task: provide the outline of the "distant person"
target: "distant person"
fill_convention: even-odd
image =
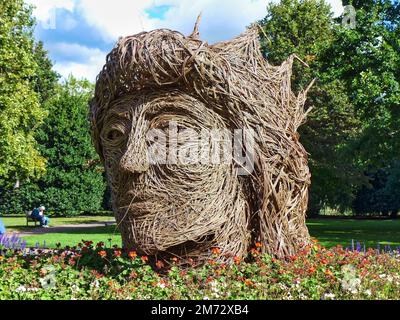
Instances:
[[[48,226],[49,222],[49,218],[44,215],[45,206],[41,206],[37,208],[35,208],[32,212],[31,217],[36,220],[39,221],[41,226],[44,227],[50,227]]]
[[[0,219],[0,235],[1,235],[5,234],[6,230],[4,225],[2,221]]]

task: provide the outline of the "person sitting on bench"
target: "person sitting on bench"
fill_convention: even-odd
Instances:
[[[50,227],[48,226],[49,222],[49,218],[44,215],[44,213],[45,207],[41,205],[40,207],[36,208],[32,211],[31,217],[40,222],[40,225],[43,227]]]

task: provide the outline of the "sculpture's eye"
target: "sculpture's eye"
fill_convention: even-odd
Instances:
[[[119,139],[123,136],[123,132],[120,132],[122,131],[115,129],[110,130],[107,134],[107,139],[111,141],[115,141]]]

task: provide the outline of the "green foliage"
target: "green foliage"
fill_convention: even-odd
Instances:
[[[13,185],[17,179],[26,179],[32,177],[39,177],[45,171],[45,160],[36,149],[37,145],[33,135],[34,131],[42,122],[47,112],[39,105],[39,97],[34,91],[31,79],[35,76],[37,66],[33,52],[34,42],[32,33],[34,24],[31,14],[31,9],[25,5],[22,0],[0,1],[0,138],[0,186],[6,186]]]
[[[359,191],[353,205],[356,213],[361,214],[375,213],[380,214],[387,215],[391,214],[395,218],[400,208],[400,199],[398,195],[400,194],[400,161],[394,161],[391,165],[377,170],[377,171],[369,173],[371,183],[362,187]]]
[[[77,214],[81,212],[94,211],[101,209],[105,187],[102,170],[96,166],[97,156],[92,145],[89,130],[89,124],[87,116],[88,104],[92,91],[92,85],[86,81],[78,81],[71,77],[65,83],[57,88],[56,94],[45,103],[49,114],[44,124],[36,133],[36,137],[39,144],[39,149],[48,161],[46,175],[35,183],[23,182],[18,190],[10,190],[4,195],[0,210],[8,212],[19,212],[37,206],[41,203],[45,205],[50,212],[56,212],[68,214]]]
[[[334,28],[334,40],[329,48],[324,53],[324,62],[322,68],[335,77],[343,81],[347,95],[354,106],[362,125],[361,137],[355,141],[352,146],[360,165],[370,169],[371,165],[377,168],[383,167],[398,159],[398,150],[400,150],[400,32],[399,24],[400,20],[400,6],[398,1],[384,0],[371,0],[367,1],[353,1],[356,11],[356,23],[354,29],[339,27]]]
[[[317,213],[323,206],[342,207],[347,207],[351,205],[353,190],[362,182],[361,173],[352,160],[352,155],[347,145],[356,136],[359,126],[358,120],[355,115],[353,106],[350,102],[343,81],[328,70],[323,70],[322,66],[326,57],[322,54],[334,43],[335,27],[329,6],[324,0],[283,0],[278,3],[271,3],[268,8],[268,15],[260,22],[265,33],[261,35],[262,41],[262,47],[267,58],[272,64],[280,64],[291,54],[295,54],[309,65],[309,69],[300,64],[294,65],[292,84],[295,92],[305,88],[314,77],[318,80],[309,92],[306,107],[313,107],[312,111],[309,115],[307,123],[300,130],[301,140],[310,155],[309,163],[312,176],[312,185],[310,191],[310,214]]]
[[[34,78],[31,80],[34,84],[34,88],[35,92],[39,94],[40,100],[42,104],[50,98],[54,92],[57,82],[60,76],[58,73],[53,70],[53,66],[52,62],[48,56],[48,52],[43,48],[43,44],[40,40],[39,42],[35,44],[34,51],[34,58],[36,62],[37,66]]]
[[[353,4],[356,10],[355,29],[342,25],[342,16],[336,19],[332,18],[328,5],[323,0],[283,0],[278,3],[269,5],[267,17],[261,22],[264,32],[262,43],[267,58],[273,63],[280,63],[294,52],[311,67],[307,69],[298,64],[294,66],[293,86],[296,91],[302,89],[313,77],[318,80],[309,93],[307,107],[313,107],[306,124],[300,129],[302,141],[310,155],[310,167],[312,175],[312,185],[310,191],[310,213],[317,213],[323,206],[336,207],[340,209],[351,208],[354,200],[359,212],[381,212],[391,208],[400,208],[393,202],[397,194],[391,194],[396,188],[386,187],[370,198],[372,187],[368,183],[368,178],[375,178],[369,174],[365,176],[364,172],[375,172],[386,168],[399,159],[400,141],[400,27],[400,6],[398,1],[385,0],[349,1],[343,4]],[[362,201],[360,196],[369,198],[370,207],[365,206],[361,210],[359,205]],[[387,177],[391,182],[397,179]]]

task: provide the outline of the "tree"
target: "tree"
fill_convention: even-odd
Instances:
[[[44,44],[40,41],[35,44],[33,51],[35,60],[37,67],[35,71],[35,75],[32,80],[34,87],[35,92],[39,95],[41,105],[50,98],[54,92],[58,80],[60,76],[57,72],[53,70],[53,65],[52,61],[48,58],[48,52],[44,49],[43,45]]]
[[[399,158],[400,142],[400,32],[399,24],[400,20],[400,6],[399,1],[385,0],[349,1],[356,9],[355,29],[341,28],[336,28],[334,40],[331,46],[325,51],[325,56],[331,58],[324,61],[323,69],[328,70],[343,81],[348,96],[355,109],[362,124],[362,131],[360,137],[352,146],[359,163],[364,167],[384,167]]]
[[[358,213],[379,212],[396,214],[400,207],[396,202],[398,196],[394,182],[398,176],[398,167],[400,144],[400,31],[399,25],[400,19],[400,6],[399,1],[384,0],[371,0],[367,1],[348,1],[344,4],[352,4],[356,8],[355,28],[335,28],[334,41],[324,54],[326,58],[322,67],[323,70],[342,80],[346,93],[354,107],[361,124],[359,137],[352,142],[350,147],[358,164],[365,172],[370,181],[357,192],[357,196],[354,202],[354,208]]]
[[[87,81],[79,81],[71,77],[63,85],[59,85],[54,96],[47,101],[46,105],[49,115],[44,124],[37,132],[36,136],[39,144],[39,149],[44,156],[48,160],[46,174],[38,181],[22,183],[18,191],[11,191],[4,197],[1,211],[8,211],[12,210],[20,212],[43,203],[51,211],[66,214],[77,214],[81,212],[90,212],[101,210],[105,188],[102,170],[97,165],[98,159],[91,142],[87,113],[89,100],[93,89],[91,84]]]
[[[45,172],[45,160],[38,151],[34,135],[35,130],[39,127],[46,115],[46,111],[40,106],[38,94],[34,92],[32,79],[35,75],[37,67],[33,52],[34,43],[33,36],[34,21],[31,16],[31,8],[25,5],[22,0],[0,1],[0,186],[4,187],[12,185],[19,179],[25,179],[38,177]]]
[[[318,213],[323,206],[344,207],[350,207],[353,197],[354,191],[362,181],[362,174],[353,161],[348,145],[356,138],[360,125],[346,91],[345,83],[329,69],[323,70],[324,59],[329,59],[325,54],[335,40],[335,29],[339,27],[334,23],[329,5],[324,0],[283,0],[278,3],[271,3],[268,7],[268,14],[260,23],[263,29],[262,40],[262,47],[267,58],[272,64],[279,64],[290,55],[294,53],[309,65],[309,69],[300,64],[295,65],[291,84],[296,92],[307,86],[313,78],[318,79],[309,93],[306,107],[313,107],[312,111],[309,115],[307,123],[300,129],[301,139],[306,149],[310,154],[309,163],[312,176],[312,184],[310,190],[309,213],[313,214]]]

